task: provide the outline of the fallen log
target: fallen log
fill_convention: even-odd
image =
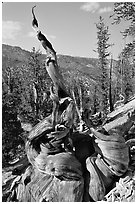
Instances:
[[[111,130],[116,129],[122,134],[120,135],[123,135],[130,129],[133,124],[135,120],[135,99],[133,98],[132,100],[123,106],[116,110],[112,112],[107,115],[107,118],[103,125],[103,127],[104,127],[106,131],[110,132]]]

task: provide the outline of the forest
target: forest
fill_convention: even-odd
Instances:
[[[135,92],[135,3],[133,2],[114,3],[114,10],[112,16],[112,24],[120,24],[123,20],[129,22],[129,26],[122,33],[124,39],[130,36],[131,42],[127,43],[120,54],[118,60],[113,60],[113,53],[109,52],[109,48],[114,45],[110,40],[109,27],[104,23],[104,19],[100,16],[96,24],[97,36],[97,48],[98,58],[88,58],[72,57],[65,55],[57,55],[49,41],[42,36],[36,23],[36,19],[33,7],[33,21],[32,26],[36,32],[39,40],[47,52],[43,54],[32,45],[32,52],[26,51],[16,46],[2,45],[2,151],[3,185],[3,201],[46,201],[46,197],[52,202],[61,201],[93,201],[103,200],[110,201],[134,201],[135,197],[134,183],[135,161],[134,157],[135,151],[135,146],[131,144],[134,143],[135,133],[135,110],[134,106]],[[85,161],[90,174],[96,175],[92,166],[89,171],[89,166],[90,160],[85,160],[94,153],[96,153],[96,148],[92,153],[91,149],[94,149],[94,142],[88,136],[92,134],[100,138],[104,135],[103,142],[107,134],[111,135],[119,148],[126,149],[125,144],[130,143],[130,164],[130,168],[124,166],[120,159],[119,171],[125,172],[123,174],[117,173],[113,182],[113,187],[111,177],[108,172],[103,184],[96,176],[92,182],[97,182],[100,187],[91,185],[86,176],[84,178],[84,185],[81,174],[80,163],[85,174]],[[50,150],[57,160],[65,161],[65,155],[58,157],[61,142],[68,149],[74,153],[80,164],[75,160],[72,153],[72,158],[67,157],[67,161],[75,168],[72,172],[63,169],[59,170],[57,179],[65,180],[67,189],[69,185],[75,192],[66,192],[64,189],[60,195],[48,196],[50,189],[47,190],[41,180],[44,179],[50,182],[46,175],[41,172],[34,174],[36,165],[34,159],[38,162],[38,169],[43,172],[43,169],[39,167],[42,153],[35,157],[35,152],[33,148],[38,152],[41,147],[41,152],[47,151],[41,145],[48,140],[42,138],[44,134],[51,138],[55,135],[58,139],[55,143],[57,146],[57,150]],[[36,183],[38,178],[41,183],[41,196],[37,194],[35,199],[32,199],[33,196],[26,193],[29,188],[29,182]],[[21,187],[26,190],[19,190],[14,181],[18,178],[17,183],[26,181],[25,187]],[[53,188],[62,188],[62,184],[55,180]],[[123,183],[127,177],[127,187],[120,188]],[[72,194],[72,200],[64,200],[63,193],[66,195],[66,199]],[[107,144],[98,143],[104,147],[103,154],[106,150]],[[110,178],[111,183],[107,183],[106,178]],[[121,134],[113,136],[113,132]],[[30,176],[33,170],[34,178]],[[33,159],[28,156],[34,154]],[[89,190],[84,186],[89,185]],[[67,133],[67,137],[61,136]],[[32,142],[32,146],[26,141]],[[36,145],[39,141],[41,146]],[[51,127],[51,117],[53,123]],[[60,129],[66,127],[70,129]],[[70,180],[74,182],[68,184]],[[118,187],[120,192],[116,192]],[[60,171],[63,172],[60,177]],[[53,138],[50,142],[54,142]],[[70,135],[71,142],[68,135]]]

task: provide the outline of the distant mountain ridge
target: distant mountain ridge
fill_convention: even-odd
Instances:
[[[69,77],[70,74],[75,75],[73,76],[84,78],[84,80],[89,80],[90,82],[91,88],[93,84],[97,84],[99,81],[99,79],[101,72],[98,65],[98,59],[94,58],[79,57],[75,57],[67,55],[59,55],[61,54],[57,55],[58,60],[58,64],[62,73],[65,79],[65,77]],[[30,56],[30,52],[21,48],[17,46],[13,46],[2,44],[2,68],[4,71],[7,66],[8,66],[16,68],[16,67],[20,67],[23,65],[27,65]],[[40,58],[40,59],[42,63],[45,59],[45,54],[42,54]]]
[[[78,57],[74,57],[67,55],[59,55],[61,54],[57,55],[58,59],[58,62],[61,67],[66,66],[63,68],[75,68],[77,66],[78,69],[82,69],[84,66],[86,69],[88,73],[89,68],[94,69],[97,65],[98,59],[94,58]],[[30,52],[21,48],[17,46],[13,46],[4,44],[2,44],[2,54],[3,64],[4,62],[4,57],[5,59],[8,58],[12,63],[14,60],[15,64],[18,62],[27,62],[30,54]],[[42,54],[42,60],[44,60],[45,56],[45,54]]]

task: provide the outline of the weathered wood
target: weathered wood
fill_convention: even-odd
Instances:
[[[109,132],[114,129],[121,133],[121,135],[123,135],[130,129],[133,124],[135,120],[135,99],[132,100],[118,109],[114,111],[109,114],[108,113],[107,120],[104,124],[103,126],[105,129],[105,130]]]
[[[38,41],[40,41],[46,52],[46,59],[45,64],[47,71],[53,82],[55,87],[55,91],[51,88],[51,98],[53,101],[53,110],[52,115],[48,117],[39,122],[36,126],[32,128],[28,135],[25,146],[28,159],[26,168],[25,172],[20,170],[20,174],[14,173],[18,175],[13,181],[10,186],[7,197],[8,197],[6,201],[31,202],[40,202],[44,201],[55,202],[60,202],[64,201],[71,202],[77,201],[76,202],[82,201],[83,197],[84,187],[84,182],[83,178],[82,167],[80,163],[74,155],[73,146],[69,137],[71,128],[73,124],[75,109],[74,103],[67,93],[63,77],[60,73],[57,61],[56,53],[52,45],[42,33],[39,29],[37,20],[34,13],[35,5],[32,9],[33,19],[32,25],[37,34]]]
[[[91,134],[90,135],[95,138],[93,143],[95,150],[96,154],[94,158],[93,155],[87,158],[87,162],[86,164],[88,171],[90,175],[89,182],[89,193],[93,200],[97,201],[101,199],[104,199],[105,193],[107,188],[111,188],[110,187],[115,180],[116,177],[120,177],[124,175],[127,171],[131,160],[129,156],[129,152],[130,144],[134,142],[134,141],[125,142],[124,136],[130,129],[134,123],[135,117],[135,106],[134,99],[117,110],[113,112],[108,115],[108,119],[104,125],[96,131],[94,128],[90,128]],[[95,162],[95,165],[92,164]]]
[[[87,168],[90,174],[85,174],[85,179],[86,191],[87,195],[89,193],[93,200],[98,200],[102,199],[105,195],[105,191],[103,186],[108,187],[115,181],[113,177],[116,174],[114,167],[112,172],[108,166],[108,160],[111,167],[112,166],[117,165],[117,173],[122,168],[123,173],[121,172],[120,176],[125,172],[127,167],[126,168],[121,165],[122,163],[128,161],[122,157],[121,158],[121,153],[126,157],[127,151],[123,153],[122,149],[125,145],[123,137],[119,136],[117,132],[111,131],[112,135],[108,134],[108,136],[104,130],[97,131],[92,128],[92,133],[98,138],[95,144],[92,136],[92,140],[88,139],[85,134],[83,135],[78,133],[74,133],[71,137],[76,148],[75,150],[75,154],[79,160],[84,163],[87,158]],[[73,178],[70,182],[62,180],[56,177],[53,178],[47,174],[47,177],[43,171],[41,159],[46,158],[46,150],[42,143],[40,144],[41,151],[39,154],[37,151],[37,157],[36,162],[40,162],[40,169],[34,168],[30,181],[28,173],[23,173],[23,178],[26,178],[25,183],[29,181],[28,184],[23,187],[24,180],[19,180],[22,184],[18,186],[16,182],[16,188],[13,188],[11,192],[10,192],[8,187],[6,192],[5,197],[12,193],[12,198],[9,199],[10,201],[15,199],[14,193],[18,192],[17,194],[21,201],[43,201],[47,200],[51,201],[82,201],[83,191],[84,193],[84,187],[83,183],[82,176],[80,180],[76,181],[75,182]],[[130,103],[125,105],[122,110],[118,110],[114,113],[110,114],[114,116],[114,120],[118,118],[122,114],[116,114],[119,113],[126,114],[132,105]],[[102,157],[95,157],[95,164],[91,163],[92,154],[95,152],[101,154],[98,151],[97,144],[102,151]],[[30,134],[30,137],[33,141],[33,135],[34,133],[34,140],[39,141],[40,137],[35,137],[35,136],[40,134],[40,132],[36,132],[35,127]],[[46,119],[41,122],[43,126],[47,124],[47,129],[51,122],[50,118],[46,124]],[[106,165],[103,160],[107,158],[106,156],[111,156],[112,154],[112,158],[108,159]],[[74,189],[76,188],[75,193],[71,191],[66,191],[65,189],[68,188]],[[55,193],[54,199],[50,196],[49,191]],[[85,152],[84,148],[86,144],[89,144],[88,150],[87,148]],[[48,181],[52,178],[50,184],[52,184],[48,186]],[[123,159],[118,162],[117,159],[118,157]],[[62,189],[60,192],[56,193],[57,189]],[[38,190],[44,194],[37,194]],[[61,187],[62,185],[66,187],[64,190]],[[133,142],[127,142],[128,146]],[[75,175],[73,174],[66,174],[66,171],[64,175]],[[130,117],[131,121],[135,118]],[[62,172],[61,176],[63,174],[63,170],[58,172]],[[134,200],[134,194],[131,199]],[[60,159],[53,158],[57,161]],[[122,151],[118,154],[117,151]],[[113,157],[112,152],[114,152],[114,157]],[[13,183],[13,178],[10,182]],[[100,185],[99,184],[100,182],[104,182]],[[51,170],[52,164],[49,169]],[[114,163],[113,159],[116,159]],[[98,193],[102,191],[102,194]],[[109,196],[106,198],[109,200]],[[94,165],[96,166],[94,170]],[[96,172],[96,167],[98,169]],[[99,179],[101,175],[101,180]],[[40,183],[38,182],[40,178]],[[111,196],[111,201],[113,200]],[[116,125],[119,126],[119,124]],[[39,128],[44,129],[45,128]]]
[[[73,90],[72,93],[72,94],[75,105],[78,116],[80,121],[82,120],[81,116],[80,111],[77,104],[76,99],[74,92]]]
[[[102,200],[104,198],[106,191],[112,184],[115,179],[116,175],[118,177],[123,175],[128,169],[129,161],[129,151],[128,147],[125,142],[124,138],[121,136],[116,134],[110,135],[105,135],[96,131],[92,129],[93,130],[91,130],[95,137],[95,141],[94,145],[96,156],[94,157],[94,161],[95,165],[93,165],[93,156],[88,157],[86,165],[89,173],[90,173],[89,184],[89,193],[93,200],[96,201]]]
[[[33,18],[33,27],[37,34],[38,40],[40,41],[46,52],[46,61],[45,63],[47,71],[53,82],[55,87],[55,94],[52,88],[51,91],[51,98],[54,104],[52,115],[44,119],[34,127],[31,130],[26,141],[26,151],[28,159],[23,166],[16,169],[18,171],[12,171],[16,176],[9,179],[5,187],[8,191],[4,194],[5,196],[4,201],[33,202],[82,202],[84,193],[89,194],[93,201],[101,200],[105,197],[106,189],[113,183],[115,176],[122,176],[127,171],[129,162],[129,143],[126,144],[123,137],[133,124],[135,115],[135,105],[133,100],[119,109],[109,114],[107,119],[100,130],[95,130],[94,128],[90,128],[90,138],[86,134],[80,135],[72,134],[71,129],[73,124],[75,109],[74,102],[76,103],[74,95],[74,101],[68,96],[63,79],[58,67],[56,53],[52,45],[40,31],[38,25],[34,12],[34,7],[32,8]],[[82,121],[80,110],[77,110],[79,115],[80,121]],[[73,144],[71,141],[72,138]]]
[[[82,201],[83,193],[83,180],[61,180],[56,177],[53,175],[42,173],[38,171],[34,171],[32,175],[30,175],[30,180],[27,184],[27,180],[29,176],[29,174],[26,178],[26,176],[22,177],[20,183],[17,188],[14,188],[13,194],[11,198],[11,201],[26,202],[72,202],[78,202]],[[26,185],[23,184],[25,183]]]
[[[83,112],[82,103],[82,96],[81,89],[79,90],[80,102],[80,109],[79,109],[77,104],[76,99],[74,92],[75,91],[72,91],[72,95],[75,105],[76,109],[79,119],[79,132],[82,132],[84,128],[83,126],[85,123],[82,119],[82,110]]]
[[[91,197],[94,201],[99,201],[103,199],[105,194],[106,188],[105,190],[105,186],[103,180],[100,175],[99,170],[96,164],[96,158],[92,157],[89,157],[86,162],[87,169],[90,175],[89,178],[89,190],[88,190]]]
[[[59,70],[59,68],[57,62],[56,52],[53,48],[51,44],[47,39],[41,32],[39,29],[38,24],[38,23],[34,14],[34,8],[32,9],[33,13],[33,21],[32,25],[37,34],[37,37],[38,39],[41,43],[46,52],[46,59],[45,63],[47,71],[55,86],[59,97],[61,98],[69,96],[66,89],[64,80]]]

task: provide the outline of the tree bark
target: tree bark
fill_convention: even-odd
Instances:
[[[135,121],[135,99],[132,100],[118,109],[112,112],[107,115],[107,119],[104,123],[103,128],[104,126],[105,130],[109,132],[110,131],[114,129],[118,129],[116,130],[122,134],[120,135],[124,135],[130,128],[132,126],[134,121]]]
[[[112,98],[112,68],[113,60],[111,55],[110,69],[110,73],[109,82],[109,98],[110,112],[112,112],[114,110]]]
[[[44,49],[45,49],[46,53],[46,58],[45,65],[48,73],[54,84],[59,97],[62,98],[67,97],[68,95],[65,85],[64,80],[59,70],[58,64],[57,61],[56,51],[53,48],[51,44],[47,39],[41,32],[39,29],[38,25],[38,21],[37,23],[34,21],[37,21],[35,16],[35,19],[34,17],[33,21],[32,25],[34,29],[37,34],[37,37]],[[34,12],[33,10],[33,14],[34,16]]]

